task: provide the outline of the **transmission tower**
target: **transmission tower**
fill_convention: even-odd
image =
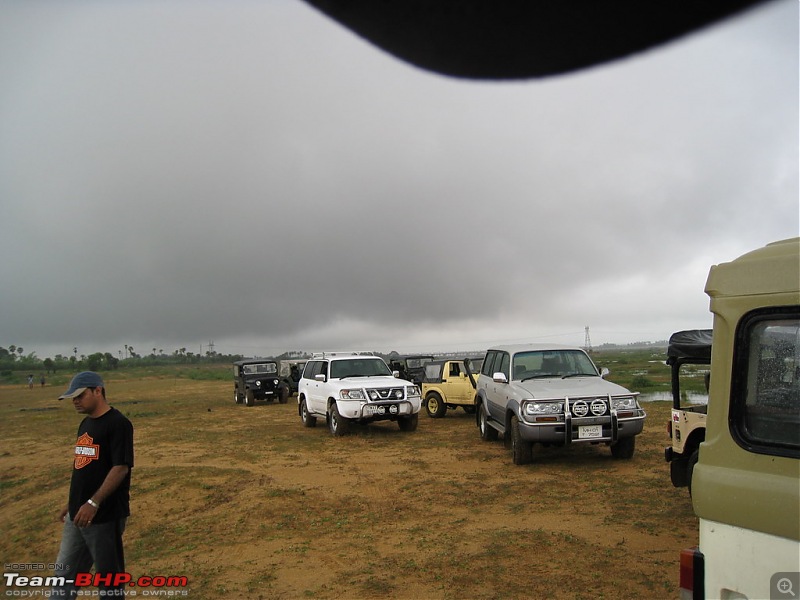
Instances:
[[[591,352],[592,348],[590,339],[589,326],[585,326],[585,348],[587,352]]]
[[[213,355],[214,351],[214,343],[212,339],[208,344],[208,351],[210,355]]]

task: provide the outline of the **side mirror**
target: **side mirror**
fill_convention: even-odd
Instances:
[[[395,370],[393,370],[392,373],[393,377],[398,378],[399,378],[400,374],[399,371]]]
[[[505,374],[501,372],[497,372],[493,374],[493,381],[496,383],[508,383],[508,380]]]
[[[600,372],[600,376],[601,378],[605,378],[610,372],[608,368],[604,367],[603,367]]]
[[[317,381],[321,382],[325,382],[326,381],[326,377],[325,374],[318,374],[313,378]]]

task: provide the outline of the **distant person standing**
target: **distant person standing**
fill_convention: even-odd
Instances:
[[[97,574],[101,575],[125,572],[125,566],[122,536],[129,514],[129,494],[131,473],[134,463],[133,438],[133,425],[123,414],[108,404],[103,381],[97,373],[86,371],[78,374],[73,378],[68,389],[59,399],[71,399],[77,412],[86,416],[80,423],[77,434],[68,503],[57,515],[64,524],[61,546],[56,561],[55,576],[74,581],[77,572],[89,572],[93,564]],[[68,584],[63,588],[54,588],[53,597],[76,597],[78,590],[74,585]],[[110,584],[100,587],[100,595],[116,596]]]
[[[27,376],[27,380],[29,389],[33,389],[33,382],[34,378],[33,374],[30,374]]]
[[[40,383],[41,387],[44,387],[46,382],[45,376],[43,373],[40,377]]]

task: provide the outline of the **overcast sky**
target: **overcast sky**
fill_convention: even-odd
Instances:
[[[798,2],[782,0],[645,54],[567,76],[522,82],[486,83],[445,78],[408,65],[375,48],[299,0],[0,1],[0,241],[0,346],[16,345],[40,357],[120,351],[129,343],[138,353],[209,350],[264,356],[289,350],[358,349],[409,352],[483,349],[493,344],[531,341],[583,345],[588,325],[592,344],[664,340],[675,330],[712,326],[704,286],[709,268],[769,242],[798,235]]]

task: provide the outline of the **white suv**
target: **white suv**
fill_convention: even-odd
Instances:
[[[324,417],[333,435],[338,436],[346,434],[352,421],[363,423],[384,420],[396,421],[402,431],[414,431],[417,427],[421,402],[420,389],[411,382],[398,378],[398,373],[391,371],[382,358],[371,353],[357,352],[325,352],[315,354],[306,364],[298,386],[298,413],[305,427],[314,427],[318,418]]]

